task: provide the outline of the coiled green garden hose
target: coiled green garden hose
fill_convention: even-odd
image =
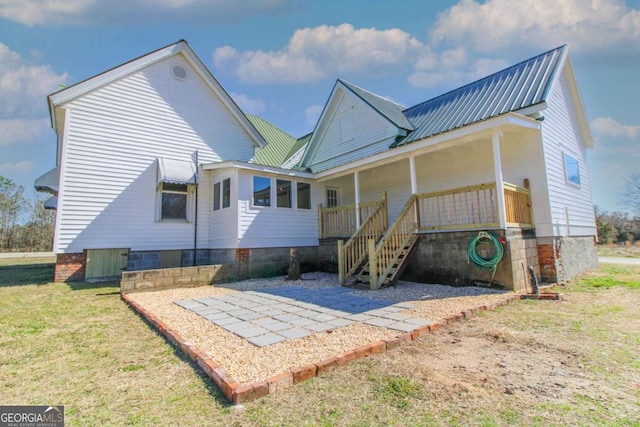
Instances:
[[[468,260],[481,269],[489,271],[493,270],[493,273],[490,280],[492,281],[496,271],[498,263],[501,261],[504,251],[501,241],[494,235],[481,230],[477,236],[473,238],[469,244],[468,251]],[[480,256],[477,251],[476,248],[479,243],[488,242],[492,243],[495,250],[495,254],[492,257],[487,259]]]

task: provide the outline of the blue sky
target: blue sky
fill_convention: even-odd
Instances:
[[[55,166],[55,136],[49,124],[46,96],[62,85],[69,85],[184,38],[246,112],[259,115],[297,137],[311,131],[336,79],[340,77],[408,107],[567,42],[597,147],[588,153],[595,203],[608,211],[623,209],[617,203],[626,177],[640,171],[640,0],[464,0],[456,1],[434,0],[370,1],[235,0],[0,0],[0,174],[24,186],[28,195],[34,197],[33,180]]]

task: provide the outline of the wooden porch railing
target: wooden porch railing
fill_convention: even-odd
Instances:
[[[319,230],[320,238],[352,236],[356,231],[356,204],[350,204],[348,205],[343,205],[331,208],[323,208],[319,205],[318,210]],[[374,214],[383,203],[386,205],[386,192],[384,199],[370,202],[360,203],[358,213],[360,217],[360,224],[362,224]],[[385,216],[386,214],[386,206],[385,208]]]
[[[368,240],[370,289],[379,289],[390,272],[402,251],[407,244],[418,230],[418,212],[417,197],[413,194],[394,223],[384,234],[376,246],[373,239]]]
[[[521,228],[533,228],[534,226],[532,207],[528,179],[525,179],[524,184],[524,188],[508,183],[504,183],[504,190],[507,225],[508,227]]]
[[[386,193],[384,191],[382,200],[366,207],[364,211],[361,209],[361,215],[366,217],[363,223],[351,238],[343,245],[342,239],[338,243],[338,269],[340,284],[344,285],[348,279],[353,275],[363,262],[367,255],[367,242],[371,239],[377,242],[388,227],[387,200]]]
[[[425,193],[417,195],[420,231],[470,229],[498,228],[500,226],[495,183],[490,183],[430,193]],[[507,227],[533,228],[533,223],[529,189],[520,187],[513,184],[503,183],[503,188],[505,199]]]

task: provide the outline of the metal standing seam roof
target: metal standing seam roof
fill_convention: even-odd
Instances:
[[[494,117],[506,113],[520,110],[544,102],[549,94],[549,90],[567,49],[566,45],[546,52],[484,78],[407,109],[403,113],[413,126],[414,131],[390,147],[396,147]]]
[[[259,149],[256,153],[254,159],[255,163],[269,166],[280,167],[283,162],[289,157],[292,149],[296,144],[297,140],[293,137],[261,118],[257,116],[246,114],[249,120],[263,137],[267,141],[267,145]]]
[[[402,112],[407,108],[390,100],[377,95],[348,82],[339,79],[337,80],[352,92],[398,127],[410,131],[414,129],[413,125],[409,121]]]

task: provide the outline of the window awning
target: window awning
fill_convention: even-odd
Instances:
[[[196,165],[190,161],[185,161],[162,158],[158,158],[158,184],[164,183],[183,184],[193,185],[197,184],[197,176]]]
[[[45,201],[44,204],[44,208],[47,209],[57,209],[57,200],[58,200],[57,196],[53,196]]]
[[[36,191],[49,193],[53,195],[58,195],[59,175],[59,169],[56,167],[46,173],[35,180],[34,185]]]

